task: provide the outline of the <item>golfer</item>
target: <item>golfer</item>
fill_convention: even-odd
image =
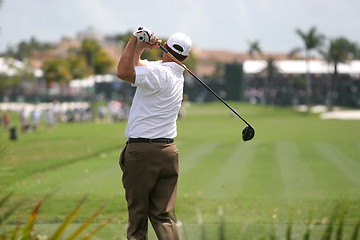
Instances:
[[[143,50],[157,48],[161,42],[150,30],[140,27],[129,41],[118,63],[117,76],[121,79],[130,83],[137,88],[132,104],[128,121],[125,131],[125,135],[128,140],[125,147],[121,153],[119,163],[123,173],[122,181],[125,189],[129,218],[129,223],[127,231],[127,238],[140,240],[147,239],[149,218],[159,240],[160,239],[181,239],[175,221],[175,205],[178,175],[178,151],[173,139],[177,136],[177,127],[176,122],[182,101],[184,81],[183,68],[173,61],[168,55],[164,53],[162,61],[153,62],[139,59]],[[183,62],[189,54],[192,44],[190,38],[183,33],[174,33],[163,46],[180,61]]]

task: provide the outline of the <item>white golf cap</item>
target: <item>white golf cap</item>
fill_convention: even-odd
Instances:
[[[188,37],[185,33],[177,32],[170,36],[170,37],[167,42],[167,45],[175,52],[183,56],[188,56],[192,45],[192,42],[189,36]]]

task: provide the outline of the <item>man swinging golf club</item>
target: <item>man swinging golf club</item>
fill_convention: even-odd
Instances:
[[[182,101],[184,81],[183,68],[164,52],[162,61],[153,62],[139,59],[143,50],[159,47],[161,41],[150,30],[140,27],[129,41],[118,63],[117,76],[121,79],[130,83],[137,88],[133,100],[127,125],[125,131],[125,135],[128,140],[120,156],[119,163],[123,173],[122,181],[125,189],[129,218],[129,223],[127,231],[127,238],[139,240],[147,239],[148,223],[149,218],[158,239],[181,239],[175,221],[175,205],[178,175],[178,151],[173,139],[177,136],[177,127],[176,122]],[[183,62],[189,54],[192,43],[189,37],[183,33],[174,33],[163,46],[179,61]]]

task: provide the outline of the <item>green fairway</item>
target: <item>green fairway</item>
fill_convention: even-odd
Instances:
[[[341,200],[346,202],[347,212],[345,219],[347,234],[358,219],[360,210],[360,122],[353,120],[320,120],[317,115],[296,112],[289,108],[277,108],[234,103],[230,104],[255,127],[255,139],[243,143],[241,133],[245,124],[220,103],[212,103],[200,105],[194,104],[188,107],[186,117],[178,120],[178,135],[176,142],[180,155],[180,170],[177,205],[177,216],[184,224],[184,230],[189,239],[200,239],[200,228],[197,224],[200,214],[203,219],[209,239],[216,239],[219,219],[218,212],[221,208],[224,212],[225,227],[228,239],[239,239],[242,234],[252,239],[271,229],[270,224],[274,220],[276,233],[280,236],[284,236],[290,215],[294,215],[294,235],[302,236],[311,211],[314,227],[314,237],[319,235],[337,202]],[[88,200],[81,209],[77,218],[79,222],[88,217],[106,201],[107,205],[98,221],[112,217],[114,222],[98,233],[98,239],[112,239],[113,236],[125,236],[127,215],[125,199],[121,181],[122,174],[118,165],[118,156],[126,141],[124,134],[126,122],[112,123],[63,123],[50,130],[44,126],[37,131],[19,135],[18,141],[8,142],[5,156],[0,161],[0,185],[10,184],[10,188],[17,189],[17,193],[12,199],[11,204],[21,203],[18,209],[9,222],[15,222],[19,217],[26,218],[37,201],[50,192],[51,194],[42,207],[39,217],[39,229],[45,233],[67,215],[84,195],[88,193]],[[0,129],[0,142],[7,142],[8,132]]]

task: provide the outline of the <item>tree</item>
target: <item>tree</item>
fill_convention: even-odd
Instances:
[[[133,33],[129,31],[130,32],[128,32],[124,34],[118,34],[112,37],[109,37],[111,41],[112,40],[119,42],[123,42],[125,44],[130,40],[133,35]]]
[[[279,69],[276,63],[275,59],[274,59],[271,57],[269,57],[266,61],[266,66],[262,71],[266,74],[265,81],[265,93],[267,102],[271,104],[271,105],[275,105],[275,101],[276,91],[274,88],[274,77],[279,71]]]
[[[266,74],[265,79],[264,86],[266,101],[268,104],[275,105],[275,101],[276,91],[273,86],[274,86],[274,77],[279,71],[275,59],[271,57],[270,57],[266,59],[266,67],[265,67],[260,71]],[[260,42],[257,40],[253,41],[248,41],[249,47],[248,53],[251,57],[255,54],[253,53],[259,53],[257,54],[262,55],[262,50],[260,46]]]
[[[198,59],[195,54],[192,54],[191,50],[189,54],[189,55],[185,61],[184,64],[190,69],[194,72],[196,72],[198,63]]]
[[[48,43],[41,43],[37,41],[35,37],[30,37],[32,38],[28,41],[22,41],[15,47],[8,47],[4,54],[5,55],[9,57],[13,57],[14,58],[22,61],[28,58],[37,50],[43,50],[52,49],[55,47],[54,46]]]
[[[152,48],[154,49],[149,50],[151,49],[145,49],[142,54],[141,57],[142,59],[146,59],[150,61],[156,61],[160,59],[162,59],[163,51],[159,48]]]
[[[71,80],[71,74],[68,67],[66,63],[66,60],[58,58],[53,58],[55,59],[47,59],[44,63],[42,67],[43,73],[44,73],[44,77],[47,83],[48,88],[49,87],[51,83],[55,82],[62,83],[60,84],[66,83]]]
[[[10,76],[4,74],[0,74],[0,94],[4,94],[5,91],[12,88],[13,87],[18,86],[20,84],[21,80],[20,76],[17,74]]]
[[[81,79],[87,77],[91,75],[92,71],[87,65],[85,58],[82,56],[77,56],[73,55],[75,56],[69,56],[66,60],[67,66],[71,75],[72,79]]]
[[[248,41],[249,48],[248,53],[251,57],[255,54],[253,53],[257,53],[261,55],[262,55],[262,51],[260,47],[260,42],[257,40],[253,41]]]
[[[312,50],[318,49],[323,46],[324,40],[325,40],[325,36],[317,32],[317,31],[316,27],[311,27],[309,31],[306,33],[302,31],[299,29],[296,30],[296,33],[300,36],[304,43],[305,47],[305,51],[306,71],[306,104],[309,110],[311,103],[312,89],[311,86],[311,78],[309,66],[309,61],[311,57],[311,54]]]
[[[82,45],[80,53],[85,59],[87,64],[92,70],[94,74],[102,74],[106,73],[110,70],[114,63],[110,57],[108,55],[102,48],[100,44],[94,40],[87,39],[82,42]]]
[[[334,39],[330,41],[330,44],[328,49],[327,52],[322,52],[322,54],[328,63],[333,65],[334,68],[330,83],[330,87],[328,89],[327,100],[328,106],[328,110],[332,110],[332,109],[335,104],[337,93],[338,71],[338,64],[340,63],[344,63],[348,60],[350,59],[352,51],[354,44],[350,43],[346,38],[340,37],[341,38]]]
[[[94,74],[103,74],[108,73],[111,68],[114,64],[114,61],[109,57],[105,51],[101,50],[97,52],[95,56],[95,59],[93,67]]]
[[[266,67],[261,70],[261,72],[265,73],[265,79],[264,86],[266,101],[268,104],[275,105],[275,101],[276,91],[273,86],[274,84],[274,77],[279,71],[275,59],[271,57],[269,57],[266,61]],[[253,57],[254,53],[259,53],[257,54],[262,55],[262,50],[260,46],[260,42],[257,40],[253,41],[248,41],[249,47],[248,54]]]
[[[350,55],[351,59],[360,59],[360,49],[358,45],[356,44],[358,43],[350,43]]]
[[[27,58],[32,55],[33,51],[33,49],[31,45],[24,41],[23,41],[19,43],[18,47],[17,56],[14,57],[20,60],[22,60]]]
[[[20,66],[14,62],[18,60],[10,59],[5,59],[5,62],[12,71],[13,69],[12,73],[4,73],[0,74],[0,93],[4,93],[5,91],[9,90],[15,93],[21,91],[19,87],[22,83],[27,81],[28,82],[33,81],[35,78],[34,73],[32,68],[29,64],[28,62],[25,62]]]

